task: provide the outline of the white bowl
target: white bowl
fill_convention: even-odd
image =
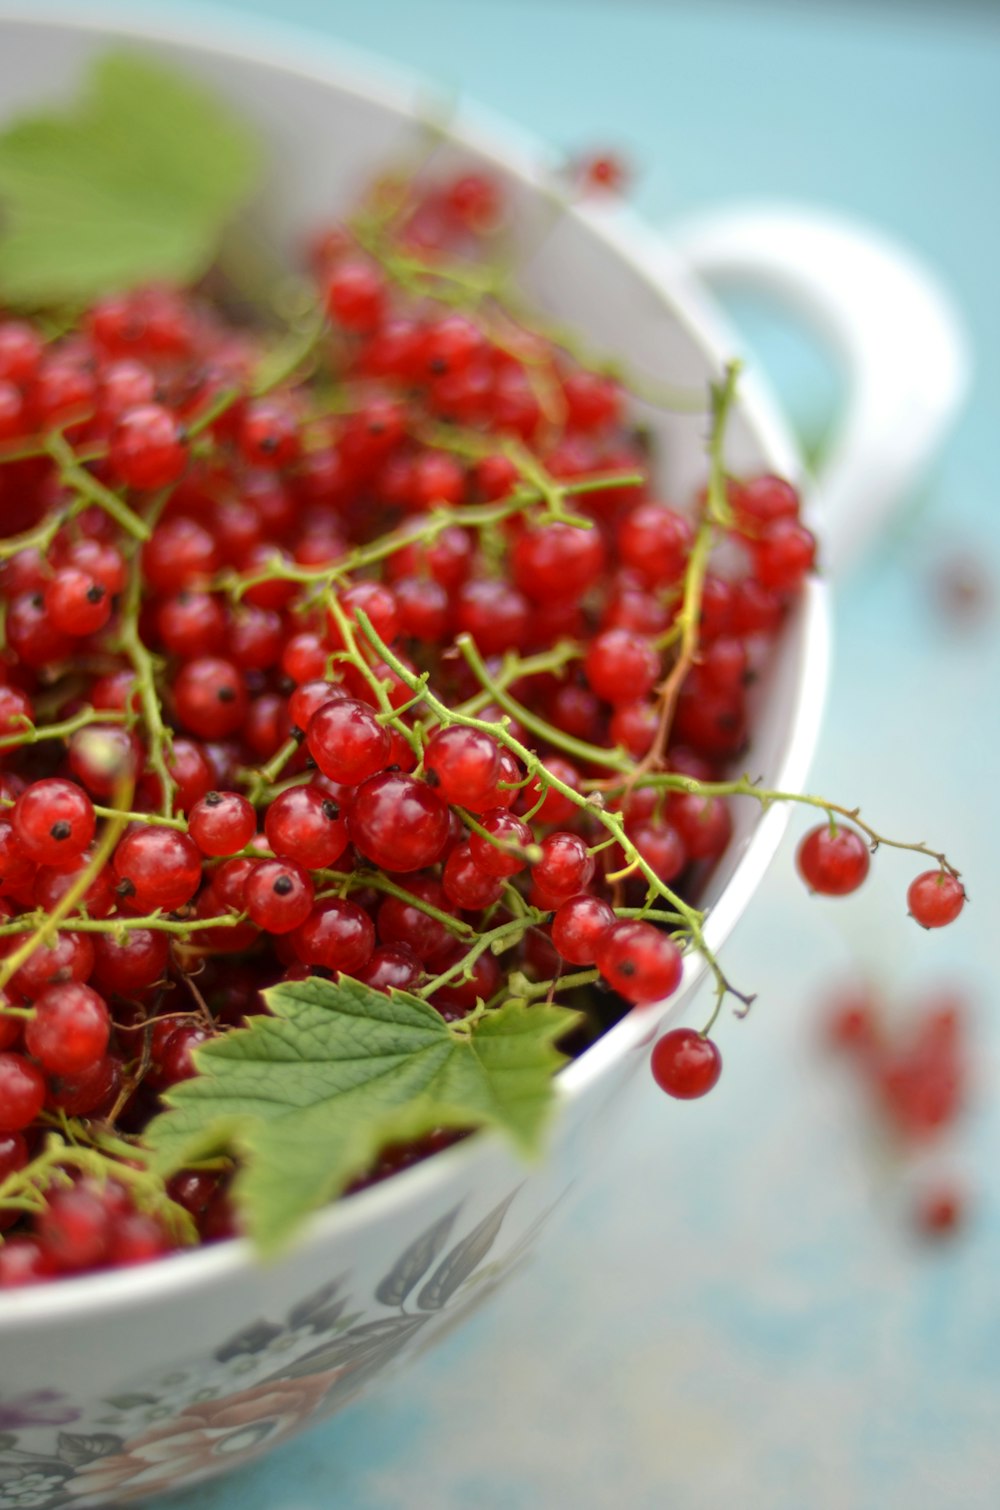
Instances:
[[[292,1252],[264,1268],[242,1241],[208,1248],[146,1266],[0,1295],[0,1510],[25,1504],[105,1507],[210,1477],[339,1408],[483,1298],[515,1264],[607,1140],[608,1118],[647,1059],[649,1041],[666,1019],[681,1015],[704,969],[694,957],[669,1005],[629,1016],[560,1075],[558,1116],[546,1160],[528,1169],[494,1137],[480,1135],[317,1216]],[[81,19],[41,20],[31,17],[0,22],[0,99],[7,115],[74,91],[87,59],[123,36],[158,50],[205,79],[260,129],[272,155],[268,216],[287,243],[350,200],[359,185],[409,141],[427,95],[407,80],[388,80],[352,56],[276,37],[184,33],[172,23],[101,26]],[[539,302],[633,367],[692,389],[717,376],[733,345],[699,286],[657,238],[623,207],[587,206],[564,214],[526,267],[525,280]],[[826,591],[813,582],[790,619],[761,689],[754,733],[753,769],[775,787],[800,788],[817,735],[827,667]],[[480,114],[461,110],[444,157],[485,162],[504,181],[524,227],[544,210],[553,165],[536,143]],[[717,951],[760,882],[782,832],[786,814],[745,803],[731,845],[711,882],[706,938]],[[731,469],[799,474],[796,451],[757,382],[745,381],[727,448]],[[704,477],[705,417],[649,411],[662,494],[686,500]]]

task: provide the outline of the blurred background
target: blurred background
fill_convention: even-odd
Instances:
[[[227,1481],[162,1503],[162,1510],[468,1510],[534,1510],[538,1507],[809,1510],[994,1510],[1000,1499],[1000,1207],[994,1174],[1000,1142],[993,931],[1000,898],[993,850],[1000,838],[995,784],[1000,647],[995,587],[999,564],[1000,322],[995,251],[1000,237],[1000,9],[996,5],[685,0],[230,0],[228,7],[170,6],[245,29],[281,22],[370,49],[491,106],[568,152],[613,151],[633,165],[632,198],[660,226],[733,198],[776,197],[850,211],[914,248],[952,288],[971,334],[976,368],[972,393],[945,449],[878,544],[836,588],[836,666],[812,789],[855,805],[883,832],[942,845],[963,870],[972,903],[952,930],[923,935],[906,916],[905,887],[920,865],[883,850],[862,893],[831,903],[808,899],[793,870],[799,818],[725,956],[730,976],[760,993],[749,1021],[720,1024],[725,1079],[706,1102],[679,1106],[643,1083],[603,1166],[582,1176],[577,1205],[553,1223],[539,1254],[493,1304],[373,1398]],[[953,1129],[915,1149],[891,1138],[846,1055],[829,1045],[830,1001],[856,986],[880,1000],[899,1035],[943,1008],[957,1007],[973,1073]],[[836,368],[776,312],[742,299],[729,307],[757,362],[772,378],[810,454],[821,449],[840,398]],[[955,1230],[934,1235],[918,1217],[923,1199],[937,1195],[955,1200]]]

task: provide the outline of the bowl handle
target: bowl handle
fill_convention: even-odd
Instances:
[[[816,331],[846,367],[847,400],[842,418],[817,476],[824,572],[839,573],[857,557],[913,483],[942,440],[966,393],[971,368],[964,323],[939,280],[910,252],[874,230],[833,213],[793,206],[750,204],[707,214],[670,227],[670,243],[703,281],[753,287],[775,297]]]

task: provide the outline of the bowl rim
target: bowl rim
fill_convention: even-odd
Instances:
[[[273,72],[297,74],[340,93],[375,103],[403,117],[426,109],[429,86],[417,73],[299,23],[269,20],[212,7],[156,6],[141,15],[108,4],[84,14],[67,4],[0,1],[0,29],[9,25],[106,37],[106,41],[184,47],[222,61],[228,57]],[[56,1325],[74,1315],[98,1316],[170,1300],[260,1265],[249,1239],[235,1239],[170,1255],[147,1265],[104,1271],[0,1294],[0,1330],[11,1334],[43,1322]],[[740,345],[701,287],[661,235],[624,201],[570,203],[565,212],[604,242],[666,308],[719,370]],[[497,1148],[500,1135],[484,1129],[387,1180],[338,1201],[308,1219],[289,1253],[300,1256],[404,1208],[419,1206],[442,1189],[485,1148]],[[816,579],[809,582],[787,628],[801,636],[804,672],[800,675],[775,784],[786,791],[801,789],[818,737],[829,671],[830,620],[828,588]],[[545,192],[563,159],[538,137],[489,108],[461,98],[449,120],[447,137],[499,166],[535,192]],[[641,1048],[688,1002],[708,967],[701,956],[686,956],[681,984],[669,1000],[632,1011],[560,1072],[556,1084],[558,1103],[573,1102],[628,1054]],[[706,918],[705,939],[716,951],[748,905],[778,847],[788,822],[787,804],[776,804],[761,815],[728,882]],[[804,464],[764,380],[753,370],[741,373],[738,406],[774,470],[801,482]]]

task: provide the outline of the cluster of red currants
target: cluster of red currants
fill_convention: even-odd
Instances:
[[[865,985],[841,993],[832,1001],[827,1020],[828,1043],[846,1056],[858,1074],[869,1103],[904,1158],[918,1160],[953,1130],[967,1108],[969,1088],[969,1053],[964,1006],[954,992],[933,997],[893,1026],[875,992]],[[960,1226],[964,1212],[964,1198],[956,1183],[922,1179],[913,1217],[919,1230],[931,1237],[949,1232]]]
[[[661,685],[678,664],[679,622],[704,499],[684,513],[639,482],[647,461],[617,381],[583,366],[541,332],[503,320],[501,340],[486,307],[457,312],[412,283],[414,260],[477,244],[502,214],[496,185],[467,174],[426,191],[392,227],[392,246],[410,253],[403,287],[370,231],[363,248],[340,226],[317,238],[312,254],[323,321],[311,353],[265,393],[256,377],[263,342],[199,297],[157,288],[103,299],[56,341],[23,320],[0,319],[0,575],[7,633],[0,671],[0,1184],[26,1166],[63,1115],[137,1137],[166,1089],[194,1073],[197,1045],[264,1009],[259,987],[319,972],[422,993],[448,1019],[499,999],[515,970],[542,995],[600,979],[628,1004],[656,1003],[678,986],[683,949],[656,920],[659,898],[684,943],[684,899],[727,845],[731,826],[724,797],[700,792],[747,743],[747,688],[815,558],[793,487],[773,476],[728,481],[720,528],[728,555],[698,583],[699,645],[664,724]],[[0,1209],[0,1226],[18,1228],[0,1252],[0,1284],[155,1256],[170,1237],[119,1188],[72,1179],[33,1221]],[[706,1037],[681,1029],[657,1046],[653,1072],[672,1095],[702,1095],[718,1077],[718,1052]],[[232,1229],[224,1184],[192,1174],[172,1192],[208,1239]],[[488,931],[503,950],[476,946]]]

